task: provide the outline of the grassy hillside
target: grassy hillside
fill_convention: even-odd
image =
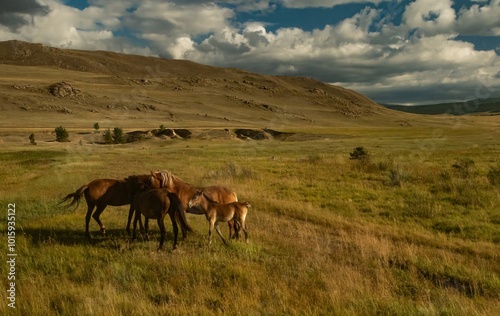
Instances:
[[[171,140],[153,139],[125,145],[102,145],[77,142],[63,143],[39,141],[38,145],[9,143],[0,155],[1,205],[16,204],[16,301],[18,314],[171,314],[294,315],[317,314],[414,314],[493,315],[500,307],[500,217],[498,128],[473,127],[433,129],[408,127],[335,129],[329,131],[334,137],[306,141],[189,140]],[[248,216],[250,243],[234,241],[226,248],[216,235],[211,246],[206,245],[208,223],[202,216],[187,215],[196,232],[181,242],[178,251],[169,252],[172,242],[171,225],[167,220],[166,252],[156,252],[159,235],[155,222],[151,242],[133,241],[124,233],[128,207],[108,207],[101,217],[109,232],[106,237],[99,237],[97,223],[91,221],[92,242],[84,237],[85,205],[70,211],[56,205],[62,197],[95,178],[119,178],[156,169],[169,169],[189,183],[200,185],[223,184],[237,191],[241,200],[250,201],[254,207]],[[370,154],[366,159],[351,160],[349,154],[360,145]],[[2,221],[2,252],[7,253],[6,224]],[[8,267],[0,264],[0,274],[6,276]],[[6,303],[0,305],[0,313],[6,314]]]
[[[261,127],[292,126],[324,126],[375,123],[391,116],[391,125],[397,125],[398,116],[355,91],[327,84],[308,78],[273,76],[267,76],[235,69],[211,67],[181,60],[171,60],[98,51],[65,50],[16,41],[0,42],[0,110],[7,115],[16,115],[35,127],[49,127],[68,119],[82,127],[88,120],[99,122],[107,121],[129,127],[139,127],[153,123],[157,125],[167,122],[173,127],[208,126],[230,126],[243,127],[257,124]],[[8,127],[11,120],[5,120]]]

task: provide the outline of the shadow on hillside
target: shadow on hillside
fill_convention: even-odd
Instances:
[[[67,246],[78,245],[102,245],[112,242],[129,243],[133,240],[124,229],[108,229],[105,236],[100,235],[99,231],[91,231],[92,238],[86,238],[84,230],[72,230],[52,228],[29,228],[27,229],[23,229],[23,234],[30,238],[32,245],[37,246],[54,244],[69,245]],[[149,237],[149,241],[159,241],[159,231],[155,229],[150,228]],[[173,233],[167,229],[165,242],[173,241]],[[140,242],[144,241],[142,233],[138,231],[136,240],[133,242]],[[182,235],[179,231],[179,239],[182,240]]]

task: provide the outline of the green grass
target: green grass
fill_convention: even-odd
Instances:
[[[344,130],[354,138],[290,142],[267,141],[253,142],[223,141],[152,141],[112,146],[64,143],[47,150],[38,146],[9,148],[0,155],[0,172],[3,184],[0,190],[1,204],[5,211],[8,203],[16,203],[16,313],[30,315],[158,314],[179,315],[191,314],[210,315],[369,315],[378,314],[417,315],[491,315],[500,309],[500,198],[497,187],[488,180],[500,152],[499,145],[481,137],[482,129],[446,131],[447,140],[419,152],[416,145],[433,131],[400,129],[391,134],[386,129]],[[151,241],[131,241],[124,231],[128,207],[108,207],[101,217],[108,231],[107,237],[98,237],[98,225],[92,220],[90,228],[95,238],[89,241],[84,236],[85,201],[75,210],[61,208],[57,204],[62,197],[95,178],[120,178],[157,169],[168,169],[189,183],[200,185],[222,184],[235,189],[241,201],[250,201],[253,207],[247,218],[251,242],[236,241],[225,247],[216,234],[211,245],[207,245],[208,222],[203,216],[188,215],[188,220],[196,232],[180,242],[179,249],[171,253],[172,235],[170,222],[166,220],[167,238],[164,252],[156,252],[159,235],[156,223],[151,222]],[[349,153],[361,146],[370,151],[369,161],[361,163],[349,159]],[[474,160],[474,172],[459,173],[453,165],[462,158]],[[0,315],[9,312],[6,301],[0,307]],[[6,240],[6,225],[1,221],[2,240]],[[7,276],[6,263],[0,265],[0,275]],[[0,251],[7,254],[7,242],[1,242]],[[227,234],[227,225],[221,224],[222,233]]]

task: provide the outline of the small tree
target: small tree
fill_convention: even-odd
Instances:
[[[60,126],[55,128],[56,137],[56,141],[61,142],[67,142],[69,141],[68,137],[69,137],[68,133],[64,127]]]
[[[159,133],[161,133],[165,131],[166,130],[164,124],[161,124],[159,128]]]
[[[100,127],[98,122],[97,121],[94,125],[94,129],[95,131],[93,132],[98,133],[100,128]]]
[[[118,127],[115,127],[113,131],[113,136],[112,136],[114,143],[124,143],[126,142],[126,138],[123,132],[122,128]]]
[[[110,130],[108,129],[106,130],[105,131],[103,135],[103,139],[106,144],[110,144],[113,143],[113,138]]]
[[[35,142],[35,137],[34,133],[30,133],[29,138],[31,144],[33,145],[37,145],[36,140]]]

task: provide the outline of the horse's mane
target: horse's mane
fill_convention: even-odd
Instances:
[[[171,172],[167,170],[158,170],[154,172],[156,173],[154,174],[159,174],[160,176],[161,187],[168,188],[166,187],[171,187],[173,186],[173,182],[174,180],[176,181],[185,182]]]

